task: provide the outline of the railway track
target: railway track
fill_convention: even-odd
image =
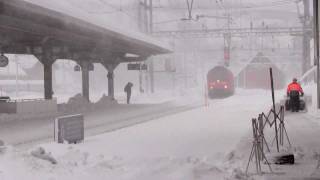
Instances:
[[[112,109],[101,112],[92,112],[85,115],[85,137],[89,137],[118,130],[124,128],[148,122],[163,117],[175,114],[193,109],[202,106],[198,104],[194,105],[180,105],[178,106],[171,103],[165,103],[157,105],[139,105],[135,107],[135,105],[125,107],[121,109],[117,109],[113,110]],[[6,143],[16,147],[23,148],[27,148],[37,144],[53,141],[53,129],[54,119],[41,120],[43,121],[31,122],[28,126],[28,123],[24,122],[17,122],[14,124],[0,127],[0,136]],[[8,129],[4,131],[7,126]]]

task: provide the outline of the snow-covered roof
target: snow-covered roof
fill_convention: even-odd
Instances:
[[[106,29],[122,35],[126,37],[131,38],[148,43],[153,44],[164,49],[171,51],[171,49],[170,45],[164,42],[158,40],[139,32],[133,31],[132,32],[132,28],[128,27],[127,29],[122,29],[116,28],[106,21],[104,17],[102,16],[98,16],[87,12],[82,9],[76,7],[76,6],[72,5],[72,1],[68,0],[59,1],[45,0],[21,0],[19,1],[24,1],[36,5],[67,15],[87,22],[92,24]],[[79,0],[78,3],[81,3],[86,0]],[[120,23],[122,22],[117,22]]]

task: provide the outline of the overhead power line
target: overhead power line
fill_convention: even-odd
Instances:
[[[114,11],[110,11],[90,12],[87,13],[94,14],[110,14],[117,13],[119,12],[124,14],[132,19],[136,21],[137,19],[138,21],[138,17],[136,16],[131,15],[128,11],[123,8],[121,4],[120,5],[121,6],[118,6],[108,2],[108,0],[98,0],[98,2],[111,8],[115,10]],[[134,9],[136,8],[132,8],[130,9]],[[121,3],[121,1],[119,2]]]
[[[267,7],[279,7],[292,4],[295,3],[295,0],[277,0],[279,1],[275,1],[259,4],[258,3],[246,5],[242,5],[238,7],[232,7],[232,9],[251,9]],[[224,4],[221,4],[221,2],[217,4],[219,6],[193,6],[193,10],[204,10],[215,9],[219,9],[224,8],[222,9],[229,8],[229,7]],[[155,6],[154,9],[157,10],[169,10],[173,11],[180,10],[185,10],[188,8],[184,7],[179,7],[159,6]]]

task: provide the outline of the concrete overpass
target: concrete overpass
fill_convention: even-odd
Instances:
[[[83,96],[89,100],[89,67],[94,63],[101,63],[108,71],[108,95],[114,98],[114,70],[119,63],[135,61],[142,61],[151,55],[162,54],[172,52],[169,48],[156,41],[146,37],[136,36],[130,36],[125,33],[118,32],[102,25],[79,18],[48,7],[40,6],[34,3],[23,0],[0,0],[0,48],[1,54],[5,53],[20,54],[34,54],[44,66],[44,95],[45,99],[52,99],[52,65],[56,59],[70,59],[76,61],[81,67],[82,72]],[[135,57],[126,57],[127,53],[138,55]]]

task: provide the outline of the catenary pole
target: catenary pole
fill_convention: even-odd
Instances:
[[[314,62],[317,68],[317,75],[316,79],[317,85],[317,108],[320,109],[320,84],[319,79],[320,81],[319,75],[320,77],[319,66],[319,18],[318,5],[318,0],[313,0],[313,15],[314,19],[313,22],[314,42]]]

